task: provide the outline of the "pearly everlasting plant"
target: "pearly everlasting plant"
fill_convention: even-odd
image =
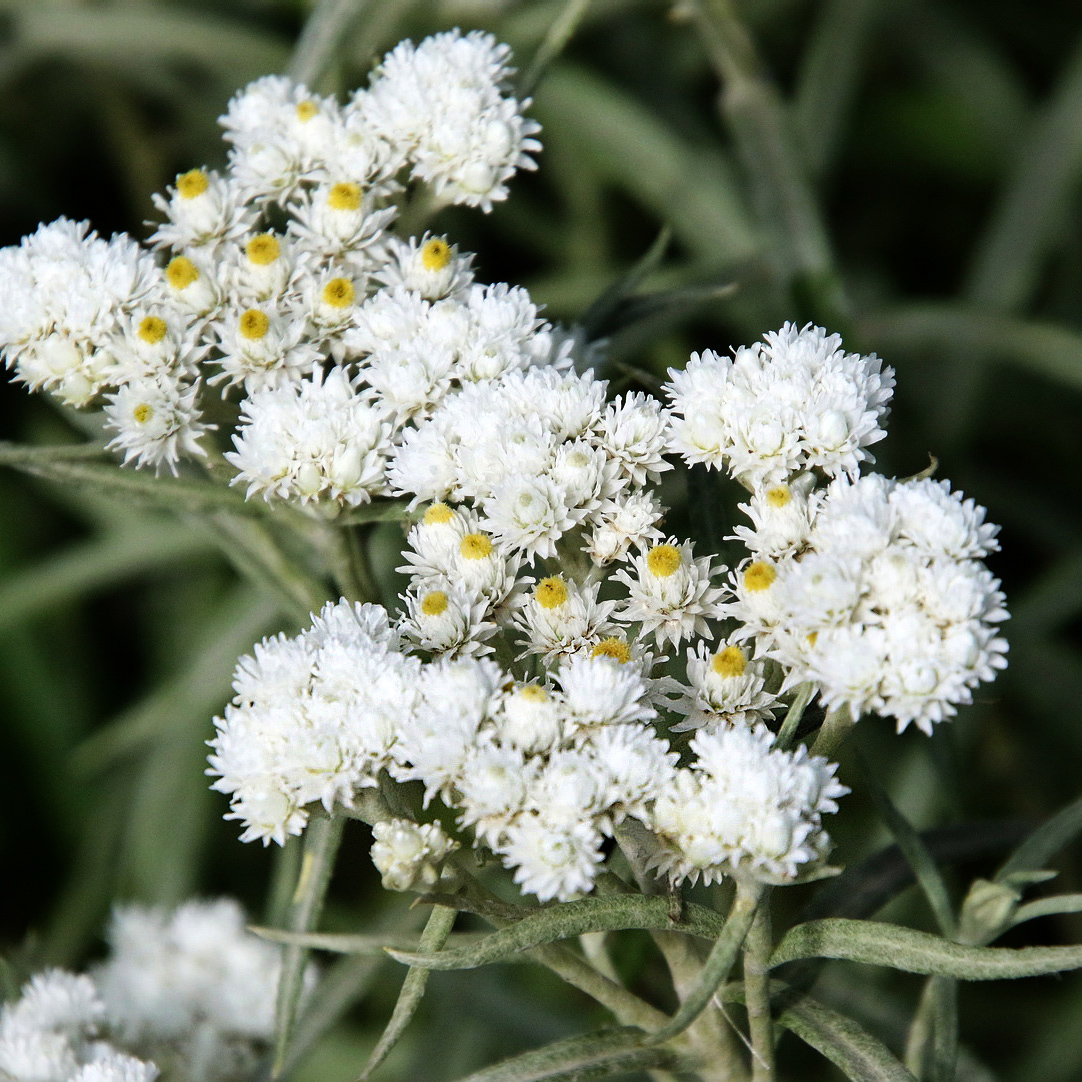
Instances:
[[[744,1003],[759,1082],[771,1076],[775,1017],[818,1047],[799,1017],[826,1018],[804,994],[799,975],[766,979],[770,965],[816,956],[884,961],[946,980],[981,970],[984,944],[1005,928],[972,909],[952,942],[907,929],[801,925],[783,938],[771,963],[770,892],[837,875],[828,824],[855,779],[834,758],[855,724],[934,733],[1006,666],[1005,595],[985,561],[999,546],[984,509],[943,480],[876,474],[871,448],[884,439],[896,374],[876,356],[850,352],[825,328],[787,323],[752,344],[695,353],[652,393],[617,383],[600,338],[551,323],[521,285],[478,281],[485,268],[424,217],[451,203],[488,213],[541,148],[527,99],[514,96],[509,50],[484,33],[452,31],[392,49],[348,100],[322,96],[284,77],[266,76],[237,93],[220,119],[229,149],[226,169],[192,168],[153,200],[160,216],[146,246],[61,219],[0,253],[0,350],[18,382],[99,416],[102,450],[159,475],[218,528],[301,618],[242,655],[210,738],[207,774],[241,840],[304,851],[284,916],[285,957],[243,933],[240,909],[228,902],[115,913],[109,958],[87,976],[41,975],[0,1016],[0,1080],[22,1082],[254,1077],[273,1032],[275,1073],[289,1060],[309,948],[369,951],[372,938],[314,934],[345,821],[363,820],[373,868],[388,891],[415,893],[431,915],[416,951],[383,943],[412,969],[392,1021],[361,1077],[377,1069],[417,1005],[428,969],[468,967],[525,953],[609,1008],[623,1028],[550,1053],[564,1073],[532,1073],[540,1060],[492,1078],[569,1078],[643,1068],[706,1081],[744,1077],[720,1005]],[[678,996],[674,1014],[623,986],[592,933],[651,931]],[[740,498],[737,519],[717,523],[728,547],[686,535],[675,501],[689,475]],[[910,1077],[887,1049],[831,1018],[830,1058],[847,1064],[857,1043],[882,1072],[857,1078]],[[496,930],[481,940],[451,932],[458,910],[487,919]],[[923,842],[901,826],[898,840],[929,890]],[[371,524],[388,522],[393,554],[377,556]],[[1032,973],[1082,964],[1042,955]],[[553,944],[582,935],[583,951]],[[745,982],[728,980],[742,956]]]

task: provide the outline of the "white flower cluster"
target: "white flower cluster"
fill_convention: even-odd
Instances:
[[[722,357],[711,351],[693,355],[684,371],[670,370],[670,382],[664,387],[674,414],[669,447],[686,461],[726,469],[749,486],[784,480],[802,471],[818,470],[831,477],[843,474],[856,477],[862,462],[873,460],[866,448],[886,436],[881,426],[894,385],[894,373],[873,355],[866,357],[842,351],[840,337],[809,325],[800,330],[787,323],[777,332],[767,333],[763,342],[737,349],[733,357]]]
[[[635,661],[627,641],[613,636],[562,657],[544,680],[517,679],[490,659],[448,652],[427,663],[405,654],[382,608],[341,603],[326,607],[310,628],[295,638],[268,639],[237,666],[234,702],[219,719],[210,762],[216,788],[233,795],[231,816],[245,822],[243,838],[281,841],[304,828],[310,803],[350,807],[359,790],[376,785],[381,769],[399,781],[421,781],[427,803],[436,798],[458,813],[458,826],[500,857],[523,889],[543,899],[570,897],[590,890],[602,861],[605,837],[629,814],[650,827],[656,803],[676,783],[678,755],[653,727],[657,714],[652,698],[664,681],[643,674],[652,664],[648,654]],[[440,864],[456,844],[437,826],[399,818],[376,824],[372,859],[391,889],[428,889],[438,880]],[[772,854],[769,874],[784,877],[827,847],[822,836],[809,841],[810,826],[788,854]],[[769,714],[769,696],[734,673],[742,688],[734,697],[744,703],[741,720]],[[815,826],[826,805],[794,795],[788,809]],[[554,577],[537,585],[541,593],[560,593],[564,581]],[[726,646],[719,654],[731,668],[739,647]],[[765,728],[753,747],[772,756]],[[676,876],[693,874],[674,864],[666,869]],[[724,731],[719,711],[712,732]],[[738,711],[731,707],[726,720],[736,723]]]
[[[176,1063],[184,1076],[214,1082],[234,1082],[248,1075],[272,1034],[275,990],[280,962],[277,948],[246,933],[244,915],[235,902],[188,903],[172,913],[134,906],[116,910],[109,936],[111,955],[88,976],[50,969],[33,977],[17,1000],[0,1008],[0,1078],[7,1082],[151,1082]]]
[[[1006,665],[1006,643],[995,626],[1007,618],[1002,591],[980,559],[997,549],[996,528],[984,521],[984,509],[952,492],[948,481],[918,480],[899,482],[871,474],[851,483],[842,477],[810,496],[796,486],[776,486],[756,494],[746,508],[755,526],[740,533],[754,555],[734,574],[735,614],[743,624],[742,635],[755,637],[761,650],[785,666],[789,686],[809,679],[818,686],[826,707],[848,706],[854,718],[869,710],[896,718],[899,732],[912,722],[925,732],[971,699],[972,689]]]
[[[229,457],[249,495],[350,507],[386,492],[383,464],[403,426],[460,381],[492,377],[505,365],[535,358],[540,320],[522,289],[472,287],[470,260],[441,237],[398,238],[391,231],[406,175],[432,189],[438,201],[489,208],[507,195],[507,182],[518,168],[532,168],[538,126],[521,115],[526,105],[507,93],[509,51],[487,34],[451,32],[398,46],[375,71],[370,85],[342,105],[279,76],[260,79],[235,96],[221,120],[230,149],[227,172],[192,168],[154,200],[165,219],[150,238],[165,266],[125,235],[106,241],[64,218],[0,253],[0,283],[7,301],[0,319],[0,351],[19,379],[74,406],[98,406],[124,462],[177,472],[179,460],[208,452],[202,397],[209,384],[240,400],[241,425]]]
[[[765,882],[788,883],[826,855],[827,836],[821,830],[821,815],[837,810],[836,798],[850,791],[835,779],[835,765],[820,757],[809,756],[803,745],[791,753],[773,748],[773,736],[765,726],[741,726],[697,733],[690,744],[696,758],[690,767],[680,769],[669,787],[658,796],[653,813],[653,827],[661,844],[653,863],[674,879],[716,881],[725,875],[748,876]]]
[[[36,975],[23,989],[20,998],[0,1009],[0,1078],[8,1082],[152,1082],[159,1074],[154,1065],[124,1054],[98,1036],[106,1020],[106,1010],[93,981],[88,978],[58,970],[49,970]]]

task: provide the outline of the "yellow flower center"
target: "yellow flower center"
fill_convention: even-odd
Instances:
[[[250,340],[260,340],[267,334],[270,324],[269,316],[261,310],[253,308],[244,312],[240,318],[239,329],[242,336]]]
[[[156,316],[147,316],[140,322],[137,332],[139,338],[146,343],[151,345],[159,343],[166,336],[168,328],[164,320]]]
[[[746,655],[741,647],[733,645],[726,647],[714,655],[711,664],[712,669],[718,675],[726,678],[742,676],[747,666]]]
[[[625,640],[615,637],[609,637],[597,643],[592,650],[591,657],[606,657],[615,660],[621,664],[625,664],[631,659],[631,653],[629,645]]]
[[[246,251],[249,261],[257,265],[266,266],[272,264],[279,258],[281,250],[280,243],[272,233],[264,233],[250,239],[246,247]]]
[[[296,116],[301,122],[305,122],[311,119],[318,113],[319,109],[318,104],[309,98],[298,103],[296,107]]]
[[[652,548],[647,557],[647,565],[651,573],[657,577],[669,577],[680,568],[682,561],[681,551],[677,547],[667,544],[662,544]]]
[[[424,525],[438,525],[445,524],[451,520],[453,516],[453,511],[446,503],[440,502],[435,502],[425,512],[423,519]]]
[[[445,591],[430,591],[423,599],[421,605],[422,611],[425,615],[432,616],[437,616],[442,614],[447,609],[448,603],[448,599]]]
[[[768,589],[776,579],[777,573],[773,565],[762,561],[756,561],[749,565],[744,572],[744,584],[749,591],[758,592]]]
[[[183,256],[177,256],[167,264],[165,273],[167,281],[174,289],[182,290],[196,281],[199,277],[199,271],[191,260]]]
[[[547,702],[549,698],[547,691],[543,686],[535,684],[529,684],[521,686],[517,689],[517,693],[524,699],[535,702]]]
[[[421,247],[421,261],[425,269],[431,271],[438,271],[443,269],[450,263],[452,256],[451,249],[447,242],[439,238],[432,238]]]
[[[486,558],[492,553],[492,543],[489,537],[482,533],[465,534],[460,544],[460,553],[466,560],[474,560]]]
[[[766,502],[775,508],[783,508],[791,501],[791,492],[788,485],[784,484],[770,488],[766,494]]]
[[[135,420],[141,424],[145,423],[153,416],[154,410],[149,404],[141,403],[133,409],[132,414]]]
[[[337,277],[329,281],[325,286],[322,292],[322,300],[328,305],[335,308],[344,308],[350,306],[355,300],[355,288],[349,279],[342,277]]]
[[[814,648],[817,642],[818,636],[818,631],[814,630],[806,636],[806,640],[810,646]]]
[[[202,194],[208,189],[209,179],[204,170],[194,169],[178,176],[176,182],[176,190],[182,199],[192,199]]]
[[[338,182],[331,187],[327,199],[327,205],[333,209],[343,211],[357,211],[361,205],[361,189],[358,184],[351,182]]]
[[[534,588],[534,596],[540,606],[547,609],[552,609],[560,607],[567,601],[568,595],[567,586],[563,579],[557,576],[543,578]]]

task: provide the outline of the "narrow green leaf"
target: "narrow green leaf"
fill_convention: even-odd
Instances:
[[[876,342],[881,352],[921,349],[931,349],[947,355],[969,351],[1044,377],[1074,389],[1082,389],[1082,334],[1055,324],[1019,319],[992,313],[986,309],[947,303],[926,302],[902,306],[873,314],[860,322],[859,332],[862,339]]]
[[[417,936],[404,933],[393,936],[376,933],[367,934],[315,933],[291,932],[287,930],[260,926],[250,926],[248,930],[260,937],[272,942],[296,945],[312,950],[321,950],[342,955],[374,955],[385,958],[388,948],[407,952],[417,946]],[[487,938],[490,933],[470,932],[450,936],[447,941],[453,945],[472,946]]]
[[[870,53],[867,48],[869,34],[874,26],[879,0],[830,0],[819,6],[819,13],[806,48],[798,78],[793,109],[794,128],[803,160],[812,176],[819,176],[827,169],[836,152],[846,120],[858,88],[864,60]]]
[[[896,807],[872,770],[865,755],[857,753],[864,781],[878,812],[913,869],[916,878],[943,935],[953,938],[956,928],[955,916],[946,885],[933,858],[918,833]]]
[[[682,919],[674,920],[669,900],[664,897],[645,897],[638,895],[611,895],[603,897],[591,897],[541,908],[511,925],[489,935],[476,946],[431,953],[389,950],[389,954],[398,961],[414,966],[443,970],[476,968],[542,945],[592,932],[634,929],[681,931],[711,939],[717,930],[717,918],[702,906],[687,907]]]
[[[1060,947],[997,948],[968,946],[947,941],[937,936],[900,926],[878,922],[835,919],[804,923],[790,930],[779,943],[771,960],[771,968],[799,959],[812,958],[841,959],[882,966],[902,971],[970,980],[1009,979],[1053,973],[1082,968],[1082,946]]]
[[[404,521],[409,518],[408,502],[404,500],[378,499],[341,513],[333,521],[338,525],[358,525],[371,523]]]
[[[6,630],[40,614],[90,593],[174,564],[212,553],[214,547],[205,537],[182,526],[149,521],[138,527],[75,543],[60,552],[50,555],[5,580],[0,587],[0,630]]]
[[[207,480],[156,475],[148,471],[124,467],[113,461],[96,461],[86,456],[39,456],[10,454],[1,462],[25,473],[58,483],[90,487],[101,493],[130,502],[175,511],[205,512],[222,508],[229,508],[240,513],[256,514],[265,513],[265,504],[260,501],[247,502],[239,490]]]
[[[463,1078],[458,1082],[578,1082],[627,1074],[637,1070],[673,1068],[678,1062],[675,1054],[666,1049],[642,1047],[642,1031],[632,1028],[618,1028],[565,1039],[511,1058]]]
[[[370,1077],[372,1073],[384,1060],[397,1043],[420,1003],[425,991],[430,971],[422,968],[411,968],[406,975],[390,1019],[385,1029],[358,1078],[358,1082]],[[447,941],[458,913],[453,909],[437,906],[432,910],[420,940],[420,947],[424,952],[439,951]]]
[[[103,460],[113,460],[101,444],[89,442],[52,445],[24,445],[7,441],[0,441],[0,464],[14,468],[26,468],[36,464],[44,466],[52,463]]]
[[[1005,882],[1011,877],[1025,872],[1042,870],[1068,844],[1082,832],[1082,797],[1064,808],[1030,834],[999,869],[995,877],[997,882]]]
[[[854,1082],[915,1082],[914,1077],[886,1046],[852,1019],[825,1006],[809,996],[801,996],[794,1001],[782,1000],[788,1004],[777,1016],[777,1024],[789,1030],[824,1056]]]
[[[730,162],[711,146],[694,144],[685,140],[633,98],[587,70],[562,62],[552,65],[537,91],[534,110],[553,138],[566,142],[588,167],[653,210],[659,219],[670,223],[676,236],[706,265],[721,266],[748,259],[760,250],[760,240],[750,219]]]
[[[627,272],[609,285],[590,305],[578,320],[587,340],[593,340],[609,333],[611,321],[620,307],[638,288],[646,277],[659,266],[671,243],[672,237],[671,229],[665,225],[648,249]]]
[[[683,1032],[702,1013],[726,979],[747,936],[764,891],[763,885],[738,883],[737,893],[723,928],[703,967],[699,982],[684,998],[677,1011],[666,1025],[648,1036],[649,1044],[660,1044]]]
[[[1038,899],[1018,907],[1011,921],[1012,927],[1030,920],[1045,916],[1082,912],[1082,894],[1067,894]]]
[[[300,873],[288,914],[289,930],[299,932],[309,931],[318,921],[341,839],[344,820],[340,817],[319,817],[309,822],[305,837],[305,847]],[[300,945],[290,945],[284,950],[278,988],[275,1025],[273,1078],[279,1078],[283,1071],[303,989],[303,980],[309,952]]]
[[[520,100],[530,96],[546,69],[564,49],[571,39],[590,6],[591,0],[566,0],[557,17],[553,20],[520,81],[517,95]]]

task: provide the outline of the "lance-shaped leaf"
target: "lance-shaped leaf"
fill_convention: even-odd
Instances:
[[[1044,869],[1049,861],[1077,836],[1082,830],[1082,797],[1067,806],[1035,830],[1018,847],[997,872],[996,881],[1005,883],[1019,874]]]
[[[1009,948],[974,947],[951,942],[930,934],[891,924],[837,919],[804,923],[790,930],[778,945],[771,960],[771,968],[804,958],[830,958],[884,966],[901,971],[971,980],[1008,979],[1046,974],[1082,968],[1082,946]]]
[[[761,884],[738,883],[737,893],[724,926],[703,967],[698,984],[687,994],[668,1024],[648,1036],[650,1044],[660,1044],[683,1032],[702,1013],[726,979],[747,936],[764,891]]]
[[[491,934],[475,946],[431,953],[389,950],[389,954],[400,962],[429,969],[468,969],[503,960],[510,956],[542,945],[588,933],[631,929],[683,931],[710,939],[717,931],[717,918],[703,907],[689,907],[682,920],[674,920],[668,898],[631,895],[618,895],[583,899],[543,908],[509,926]]]
[[[382,1063],[398,1041],[417,1009],[424,994],[430,971],[426,969],[414,967],[407,973],[388,1024],[358,1078],[367,1079],[378,1066]],[[455,910],[438,906],[433,908],[420,940],[420,947],[425,951],[437,951],[442,948],[451,932],[457,914]]]
[[[915,1082],[914,1077],[886,1046],[852,1019],[828,1008],[810,997],[802,996],[789,1004],[777,1017],[776,1021],[819,1052],[855,1082]]]
[[[678,1065],[677,1057],[671,1050],[642,1047],[642,1031],[632,1028],[618,1028],[566,1039],[516,1056],[462,1078],[458,1082],[582,1082],[586,1080],[625,1075],[638,1070],[670,1069]]]
[[[303,860],[287,918],[290,929],[294,931],[308,931],[318,921],[341,838],[344,820],[339,817],[313,819],[308,825]],[[273,1078],[280,1077],[284,1066],[303,988],[303,977],[309,951],[298,945],[290,945],[283,954],[276,1006]]]
[[[273,942],[300,946],[310,950],[321,950],[336,954],[384,957],[389,949],[408,952],[417,945],[417,936],[404,933],[394,934],[366,933],[303,933],[262,926],[249,926],[249,931],[258,936]],[[472,947],[484,940],[490,933],[466,932],[449,936],[446,942],[455,946]]]

